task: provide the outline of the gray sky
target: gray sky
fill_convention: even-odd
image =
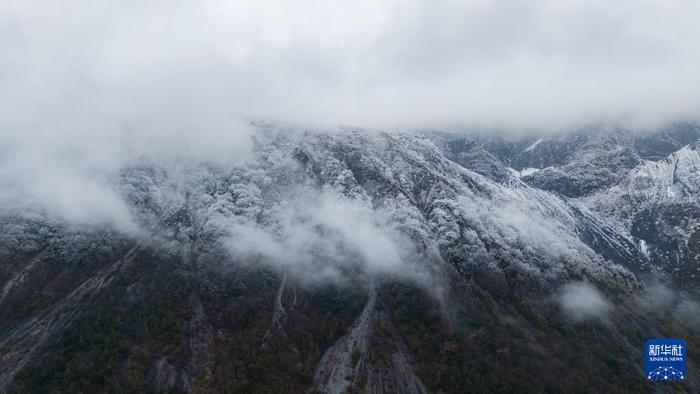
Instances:
[[[196,1],[6,0],[0,2],[0,151],[0,185],[24,191],[13,199],[54,193],[48,202],[93,217],[82,202],[72,202],[71,189],[103,191],[103,176],[134,157],[153,156],[225,159],[242,156],[250,145],[250,120],[266,120],[278,123],[321,126],[352,125],[373,128],[398,128],[463,126],[516,129],[558,129],[592,122],[615,121],[643,128],[678,119],[697,118],[700,101],[700,4],[697,0],[479,1],[396,0],[316,1]],[[96,206],[104,203],[106,197],[94,201]],[[67,189],[64,203],[59,190]]]
[[[234,121],[258,119],[307,124],[347,124],[371,127],[402,127],[447,125],[527,127],[557,127],[602,120],[624,121],[642,125],[696,116],[700,101],[700,5],[695,0],[537,1],[393,1],[359,0],[351,3],[328,1],[237,1],[233,2],[68,0],[60,2],[48,1],[4,0],[0,6],[0,64],[2,133],[60,133],[129,135],[130,130],[149,140],[176,133],[184,135],[187,143],[200,143],[199,132],[224,139]]]

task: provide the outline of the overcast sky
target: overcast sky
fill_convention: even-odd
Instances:
[[[0,8],[0,187],[21,186],[31,194],[49,193],[61,188],[102,191],[99,174],[116,168],[133,157],[155,154],[209,159],[242,155],[250,143],[250,121],[263,120],[281,124],[327,126],[347,125],[374,128],[494,127],[518,130],[559,129],[594,122],[621,122],[642,128],[677,119],[697,118],[700,101],[700,2],[696,0],[476,1],[399,0],[309,1],[200,1],[2,0]],[[23,185],[27,178],[53,180]]]
[[[4,0],[0,6],[0,119],[3,134],[111,134],[157,138],[183,132],[187,143],[199,143],[191,129],[224,139],[232,122],[262,119],[283,122],[376,127],[403,127],[463,124],[468,126],[549,127],[604,120],[649,123],[696,116],[700,101],[700,2],[692,0],[482,1],[397,1],[359,0],[351,2],[315,1],[132,1],[68,0],[64,1]]]

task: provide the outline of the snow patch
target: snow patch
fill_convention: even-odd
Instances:
[[[649,258],[649,248],[645,240],[641,239],[639,241],[639,248],[642,253],[645,257]]]
[[[543,140],[541,139],[539,139],[536,141],[524,150],[523,152],[532,152]]]
[[[523,168],[522,170],[518,172],[518,176],[521,177],[523,177],[531,175],[540,171],[540,169],[536,168],[531,168],[527,167],[529,168]]]

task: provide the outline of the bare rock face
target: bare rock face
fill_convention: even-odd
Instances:
[[[378,303],[376,290],[372,287],[365,308],[348,332],[327,350],[316,367],[313,392],[326,393],[344,393],[349,391],[379,393],[395,392],[416,394],[427,393],[426,388],[413,371],[409,351],[392,322],[389,313]]]
[[[376,290],[371,290],[367,304],[362,313],[346,334],[328,349],[317,366],[314,379],[315,383],[314,391],[326,393],[342,393],[359,385],[360,380],[366,376],[369,350],[369,343],[376,317],[376,305],[377,299]]]

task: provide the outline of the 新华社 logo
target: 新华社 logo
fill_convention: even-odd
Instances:
[[[650,339],[645,343],[646,365],[645,372],[648,379],[652,381],[679,381],[686,379],[686,359],[687,351],[685,341],[677,339]]]

